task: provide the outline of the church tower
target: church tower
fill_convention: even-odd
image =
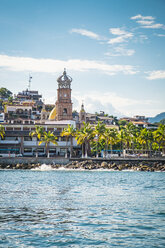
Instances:
[[[84,104],[82,103],[80,112],[79,113],[79,119],[81,125],[83,122],[86,122],[86,113],[84,108]]]
[[[72,78],[66,74],[66,70],[64,69],[63,75],[61,76],[57,79],[58,85],[57,93],[56,110],[56,115],[55,120],[59,121],[62,120],[72,120],[72,109],[71,92],[71,86]]]
[[[43,122],[48,119],[49,115],[49,111],[48,113],[45,108],[45,104],[44,102],[42,107],[41,114],[41,121],[43,121]]]

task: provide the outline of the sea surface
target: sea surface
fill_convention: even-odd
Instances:
[[[159,172],[97,171],[51,170],[49,166],[42,170],[0,170],[0,247],[4,248],[47,247],[122,247],[126,248],[131,247],[140,247],[144,248],[157,247],[165,248],[165,173]]]

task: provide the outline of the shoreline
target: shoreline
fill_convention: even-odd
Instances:
[[[165,171],[165,160],[164,158],[136,159],[110,159],[107,160],[99,158],[97,159],[68,159],[60,158],[62,159],[46,158],[28,158],[22,157],[24,158],[6,158],[4,159],[0,158],[0,168],[1,170],[5,169],[16,170],[20,169],[27,170],[25,169],[36,170],[42,170],[41,166],[46,165],[48,170],[59,169],[82,170],[99,170],[120,171],[128,170],[131,171],[147,171],[152,172],[156,171],[163,172]],[[49,165],[49,169],[48,168]]]

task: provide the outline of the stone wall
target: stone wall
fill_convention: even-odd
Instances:
[[[9,158],[3,157],[5,158],[0,158],[0,165],[8,165],[13,164],[11,165],[24,164],[48,164],[46,165],[53,164],[61,164],[65,165],[65,164],[69,163],[69,159],[63,158],[44,158],[28,157],[21,157],[13,158]]]

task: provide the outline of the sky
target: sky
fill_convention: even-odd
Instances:
[[[66,67],[67,74],[72,77],[72,91],[73,109],[79,111],[83,101],[86,112],[94,113],[101,111],[116,116],[128,116],[143,115],[150,117],[165,111],[165,1],[161,0],[65,0],[0,0],[0,87],[5,87],[15,94],[27,88],[28,84],[29,74],[32,76],[31,90],[39,90],[43,97],[46,103],[55,104],[57,93],[57,79],[63,72]]]

